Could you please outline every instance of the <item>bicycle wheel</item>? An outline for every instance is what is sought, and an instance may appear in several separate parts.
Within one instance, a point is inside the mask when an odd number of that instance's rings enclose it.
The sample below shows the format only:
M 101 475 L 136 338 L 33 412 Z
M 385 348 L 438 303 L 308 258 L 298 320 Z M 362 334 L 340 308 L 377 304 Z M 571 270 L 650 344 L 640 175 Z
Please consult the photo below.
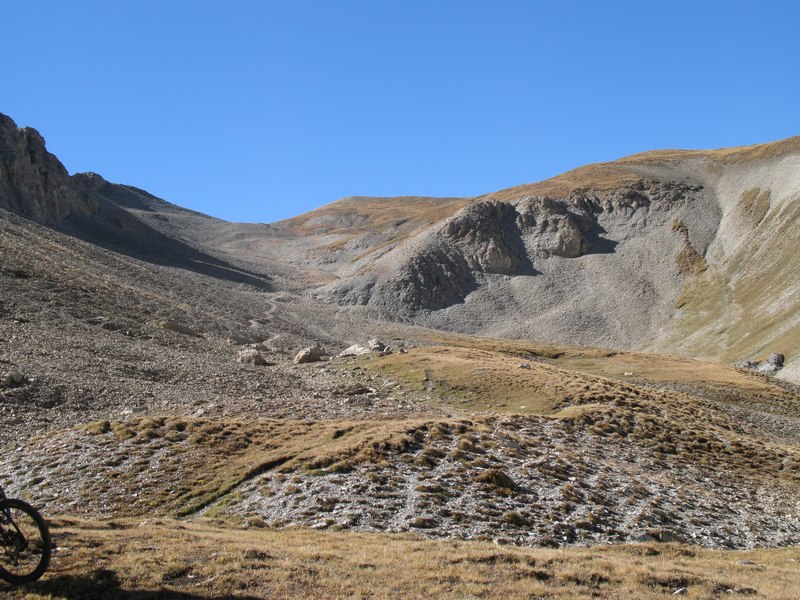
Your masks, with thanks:
M 14 584 L 29 582 L 39 579 L 48 567 L 51 555 L 51 541 L 47 524 L 38 511 L 26 502 L 16 499 L 7 499 L 0 503 L 0 578 Z

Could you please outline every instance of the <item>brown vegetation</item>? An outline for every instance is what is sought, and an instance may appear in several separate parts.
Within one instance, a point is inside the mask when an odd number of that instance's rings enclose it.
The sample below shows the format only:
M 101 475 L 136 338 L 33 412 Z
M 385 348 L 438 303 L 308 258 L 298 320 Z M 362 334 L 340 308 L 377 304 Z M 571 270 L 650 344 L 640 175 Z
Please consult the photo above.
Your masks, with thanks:
M 681 589 L 689 598 L 746 597 L 786 599 L 800 596 L 797 574 L 800 551 L 796 548 L 739 552 L 710 551 L 674 544 L 650 544 L 562 550 L 499 547 L 490 543 L 455 541 L 424 541 L 409 535 L 316 532 L 299 529 L 271 530 L 223 528 L 210 523 L 189 524 L 167 520 L 90 522 L 64 518 L 54 521 L 54 537 L 58 546 L 51 569 L 40 582 L 4 592 L 6 598 L 46 599 L 53 598 L 198 600 L 202 598 L 490 598 L 603 598 L 632 599 L 670 597 Z

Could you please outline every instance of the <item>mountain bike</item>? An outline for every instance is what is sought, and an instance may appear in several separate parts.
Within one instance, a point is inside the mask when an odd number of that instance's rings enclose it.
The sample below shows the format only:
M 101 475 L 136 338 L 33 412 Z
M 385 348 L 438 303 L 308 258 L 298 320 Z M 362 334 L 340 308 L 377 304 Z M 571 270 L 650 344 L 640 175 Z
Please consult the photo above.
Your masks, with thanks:
M 48 567 L 52 549 L 48 526 L 39 512 L 29 504 L 21 500 L 8 498 L 0 485 L 0 577 L 12 584 L 21 584 L 39 579 Z

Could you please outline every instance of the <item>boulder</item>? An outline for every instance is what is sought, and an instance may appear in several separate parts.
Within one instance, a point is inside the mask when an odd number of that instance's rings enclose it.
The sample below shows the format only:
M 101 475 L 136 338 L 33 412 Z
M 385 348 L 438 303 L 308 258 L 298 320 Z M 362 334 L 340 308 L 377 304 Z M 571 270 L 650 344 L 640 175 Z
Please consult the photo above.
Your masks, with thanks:
M 237 356 L 237 361 L 244 364 L 250 364 L 258 366 L 268 365 L 267 362 L 257 349 L 253 348 L 247 348 L 240 351 Z
M 772 373 L 783 367 L 785 358 L 783 354 L 779 353 L 771 353 L 765 360 L 758 364 L 756 368 L 757 371 L 763 373 Z
M 760 362 L 752 359 L 743 359 L 737 360 L 733 365 L 738 368 L 754 370 L 761 373 L 772 373 L 777 371 L 783 367 L 785 359 L 784 355 L 776 352 L 771 354 L 764 360 Z
M 320 346 L 312 346 L 301 350 L 296 354 L 293 360 L 294 364 L 302 364 L 321 361 L 325 351 Z
M 341 357 L 349 357 L 370 355 L 372 351 L 369 347 L 362 345 L 356 344 L 352 345 L 343 351 L 337 356 Z

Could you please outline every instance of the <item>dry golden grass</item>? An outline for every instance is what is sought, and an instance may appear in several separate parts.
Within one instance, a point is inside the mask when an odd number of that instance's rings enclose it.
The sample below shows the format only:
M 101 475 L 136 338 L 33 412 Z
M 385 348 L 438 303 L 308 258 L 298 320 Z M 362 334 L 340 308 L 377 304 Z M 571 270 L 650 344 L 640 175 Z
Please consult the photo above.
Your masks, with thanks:
M 577 168 L 547 180 L 535 183 L 516 186 L 486 195 L 485 198 L 491 198 L 501 201 L 510 201 L 524 196 L 539 195 L 561 197 L 567 196 L 576 190 L 585 189 L 590 189 L 598 191 L 606 191 L 633 184 L 643 179 L 640 174 L 619 164 L 613 163 L 598 163 Z
M 92 522 L 75 519 L 56 519 L 52 533 L 58 547 L 49 572 L 38 583 L 4 590 L 6 598 L 51 599 L 148 599 L 189 600 L 203 598 L 501 598 L 603 598 L 634 599 L 668 597 L 684 587 L 688 598 L 749 597 L 783 600 L 800 597 L 800 580 L 797 576 L 800 548 L 732 552 L 704 550 L 675 544 L 608 546 L 591 548 L 541 549 L 501 547 L 485 542 L 449 541 L 424 541 L 409 535 L 317 532 L 303 529 L 270 530 L 238 529 L 206 523 L 189 523 L 169 520 Z
M 408 197 L 386 198 L 352 197 L 337 201 L 310 212 L 290 219 L 285 222 L 292 230 L 304 235 L 313 235 L 321 232 L 350 234 L 372 232 L 382 232 L 391 227 L 397 227 L 399 232 L 407 234 L 445 219 L 470 203 L 471 199 L 461 198 L 440 198 Z
M 516 355 L 503 352 L 456 347 L 435 346 L 413 349 L 406 354 L 396 354 L 358 362 L 367 370 L 384 374 L 403 381 L 415 392 L 430 391 L 434 397 L 465 412 L 484 411 L 527 414 L 553 414 L 561 407 L 582 397 L 588 392 L 597 393 L 603 386 L 592 378 L 573 372 L 568 373 L 557 367 L 533 361 L 529 362 Z M 521 362 L 530 368 L 519 368 Z
M 752 189 L 744 193 L 737 208 L 742 219 L 758 222 L 753 238 L 730 257 L 724 268 L 712 273 L 704 273 L 687 284 L 677 306 L 684 314 L 675 324 L 672 336 L 665 347 L 679 351 L 716 357 L 726 361 L 764 355 L 776 350 L 788 353 L 800 346 L 800 321 L 786 317 L 800 313 L 800 297 L 797 293 L 797 279 L 791 250 L 800 244 L 800 202 L 787 203 L 781 210 L 769 210 L 769 192 Z M 780 244 L 767 242 L 778 239 Z M 758 328 L 751 327 L 754 322 L 759 324 Z
M 91 479 L 80 492 L 87 510 L 99 504 L 114 507 L 115 514 L 191 515 L 213 502 L 226 496 L 238 485 L 274 468 L 276 472 L 325 470 L 343 472 L 365 462 L 378 464 L 390 455 L 399 456 L 417 447 L 425 432 L 435 427 L 459 428 L 464 426 L 457 420 L 429 420 L 417 419 L 370 421 L 316 421 L 166 418 L 162 417 L 120 422 L 99 421 L 84 426 L 74 456 L 60 446 L 52 448 L 54 465 L 63 463 L 70 465 L 84 457 L 96 465 L 102 475 Z M 47 484 L 58 484 L 59 470 L 49 476 Z M 69 470 L 64 475 L 68 484 L 70 476 Z M 157 460 L 157 469 L 152 466 L 152 460 Z
M 800 150 L 800 137 L 793 137 L 782 141 L 748 146 L 709 150 L 686 150 L 670 149 L 650 151 L 621 158 L 612 162 L 600 163 L 583 166 L 544 181 L 512 187 L 482 197 L 506 201 L 530 195 L 567 196 L 575 190 L 589 189 L 601 192 L 632 184 L 643 178 L 634 167 L 693 159 L 705 159 L 725 164 L 734 164 L 778 158 Z
M 713 465 L 796 482 L 800 458 L 796 446 L 777 443 L 772 432 L 760 430 L 755 422 L 744 427 L 740 419 L 720 407 L 727 405 L 753 407 L 781 418 L 786 415 L 800 416 L 800 398 L 766 378 L 709 362 L 679 357 L 585 349 L 541 347 L 527 342 L 494 341 L 494 351 L 453 345 L 416 348 L 406 353 L 358 361 L 364 369 L 397 378 L 416 393 L 427 391 L 432 401 L 448 406 L 451 411 L 478 422 L 495 414 L 532 414 L 552 417 L 580 431 L 589 431 L 613 444 L 623 437 L 660 455 L 667 455 L 677 460 Z M 473 340 L 474 345 L 481 346 L 490 341 Z M 543 363 L 525 358 L 547 357 Z M 530 368 L 518 368 L 519 362 L 526 362 Z
M 414 349 L 407 354 L 396 354 L 377 360 L 362 361 L 362 366 L 406 379 L 416 390 L 432 384 L 433 391 L 449 389 L 466 402 L 463 407 L 478 410 L 488 409 L 509 412 L 551 413 L 569 399 L 587 396 L 585 386 L 600 386 L 603 392 L 631 392 L 626 388 L 631 382 L 647 385 L 679 384 L 693 386 L 705 395 L 708 390 L 723 389 L 722 400 L 768 397 L 779 404 L 798 403 L 797 398 L 768 379 L 714 362 L 672 355 L 618 351 L 598 348 L 545 344 L 527 341 L 500 340 L 429 330 L 419 332 L 419 338 L 436 346 Z M 520 363 L 529 363 L 531 370 L 517 368 Z
M 732 164 L 777 158 L 796 152 L 800 149 L 800 135 L 779 141 L 753 145 L 709 150 L 686 150 L 672 149 L 656 150 L 632 155 L 615 161 L 622 164 L 645 164 L 657 162 L 685 160 L 691 158 L 703 158 L 728 164 Z

